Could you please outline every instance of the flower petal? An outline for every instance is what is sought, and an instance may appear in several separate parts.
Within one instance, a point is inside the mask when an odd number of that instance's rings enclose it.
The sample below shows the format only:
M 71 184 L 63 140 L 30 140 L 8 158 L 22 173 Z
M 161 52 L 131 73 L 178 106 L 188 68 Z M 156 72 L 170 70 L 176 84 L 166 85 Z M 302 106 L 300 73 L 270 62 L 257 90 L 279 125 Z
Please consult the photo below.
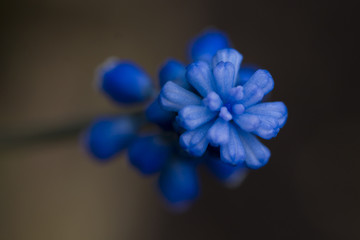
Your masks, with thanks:
M 278 133 L 280 129 L 279 125 L 279 121 L 275 118 L 271 116 L 258 115 L 257 117 L 260 119 L 260 123 L 257 129 L 254 131 L 253 132 L 257 135 L 265 139 L 270 139 L 276 136 Z
M 278 119 L 279 123 L 279 128 L 282 128 L 285 124 L 287 120 L 288 114 L 285 114 L 284 116 Z
M 230 48 L 226 48 L 228 49 L 223 49 L 216 52 L 216 54 L 213 58 L 212 65 L 214 69 L 218 63 L 223 62 L 229 62 L 233 64 L 234 68 L 234 72 L 235 74 L 234 79 L 237 79 L 239 70 L 243 57 L 237 50 Z
M 164 110 L 171 111 L 179 111 L 184 107 L 190 105 L 199 105 L 202 103 L 201 99 L 197 95 L 192 92 L 189 91 L 170 81 L 169 80 L 164 86 L 161 91 L 160 96 L 160 103 Z
M 258 117 L 258 116 L 251 114 L 245 113 L 234 117 L 234 122 L 243 130 L 247 132 L 251 132 L 256 130 L 259 126 L 260 124 L 260 120 Z
M 180 111 L 179 112 L 178 116 L 179 122 L 181 126 L 188 130 L 192 130 L 204 124 L 209 121 L 215 117 L 217 113 L 210 110 L 205 106 L 197 105 L 191 105 L 185 107 Z
M 246 112 L 254 114 L 264 115 L 268 116 L 272 116 L 278 118 L 280 118 L 287 114 L 287 109 L 284 103 L 282 102 L 268 102 L 264 103 L 260 103 L 252 106 L 247 109 L 246 108 Z
M 192 155 L 196 156 L 200 156 L 204 154 L 207 148 L 209 142 L 207 138 L 207 133 L 212 124 L 212 122 L 205 124 L 194 130 L 187 131 L 180 136 L 180 144 L 184 149 Z
M 270 102 L 268 103 L 262 103 L 249 107 L 246 111 L 247 115 L 248 114 L 256 115 L 259 119 L 260 123 L 256 130 L 253 130 L 255 134 L 265 139 L 269 139 L 275 137 L 279 131 L 281 127 L 283 127 L 286 121 L 287 117 L 287 109 L 285 105 L 281 102 Z
M 239 134 L 235 126 L 231 124 L 229 126 L 229 139 L 228 143 L 221 145 L 220 149 L 221 159 L 223 162 L 228 163 L 234 165 L 241 164 L 245 159 L 245 151 L 240 139 Z
M 254 105 L 245 110 L 247 111 L 245 112 L 258 115 L 270 116 L 276 118 L 278 121 L 278 125 L 280 128 L 285 124 L 287 117 L 287 109 L 284 103 L 282 102 L 268 102 L 266 103 L 262 103 Z
M 275 137 L 279 131 L 280 129 L 279 121 L 278 119 L 271 116 L 257 115 L 248 113 L 244 113 L 234 118 L 234 121 L 243 131 L 248 132 L 252 132 L 261 137 L 265 139 L 269 139 Z
M 246 83 L 244 86 L 253 84 L 257 86 L 261 89 L 262 89 L 263 94 L 265 95 L 271 91 L 274 87 L 274 83 L 273 79 L 271 75 L 267 70 L 260 69 L 256 71 Z
M 224 144 L 226 144 L 229 140 L 229 123 L 221 118 L 218 118 L 215 122 L 211 127 L 208 132 L 208 133 L 207 137 L 210 142 L 210 144 L 214 146 L 218 146 Z
M 187 67 L 186 78 L 191 85 L 199 92 L 201 96 L 205 97 L 211 92 L 215 91 L 213 84 L 213 75 L 210 69 L 210 67 L 208 63 L 202 61 L 198 61 L 191 64 Z
M 246 154 L 246 158 L 245 161 L 248 167 L 254 169 L 255 169 L 259 168 L 263 166 L 267 163 L 269 159 L 271 154 L 269 149 L 264 145 L 254 136 L 252 134 L 241 131 L 240 132 L 240 137 L 243 143 L 245 150 Z
M 262 89 L 256 85 L 254 84 L 250 84 L 246 83 L 243 89 L 244 94 L 243 99 L 239 101 L 241 103 L 245 106 L 243 107 L 248 107 L 253 105 L 259 102 L 263 99 L 264 93 Z
M 234 73 L 235 75 L 235 69 L 233 64 L 229 62 L 224 62 L 220 61 L 213 69 L 214 79 L 214 84 L 217 90 L 217 92 L 224 100 L 230 89 L 234 86 L 235 82 Z

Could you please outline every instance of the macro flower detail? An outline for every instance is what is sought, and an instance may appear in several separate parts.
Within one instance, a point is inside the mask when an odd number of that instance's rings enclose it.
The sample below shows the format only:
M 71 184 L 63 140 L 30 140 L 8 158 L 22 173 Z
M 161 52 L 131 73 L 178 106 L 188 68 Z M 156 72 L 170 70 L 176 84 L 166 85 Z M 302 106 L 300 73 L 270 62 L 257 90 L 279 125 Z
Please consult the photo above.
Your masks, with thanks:
M 270 151 L 254 135 L 266 139 L 270 139 L 276 136 L 280 129 L 285 124 L 287 117 L 287 108 L 282 102 L 274 102 L 262 103 L 262 98 L 274 88 L 274 80 L 268 71 L 259 69 L 242 85 L 240 85 L 239 70 L 243 56 L 234 49 L 228 48 L 220 50 L 214 55 L 210 64 L 204 61 L 196 61 L 188 66 L 185 73 L 186 79 L 194 90 L 189 90 L 171 81 L 167 82 L 163 87 L 160 94 L 160 104 L 164 110 L 177 112 L 177 122 L 186 131 L 180 135 L 180 145 L 191 154 L 195 156 L 203 156 L 209 144 L 220 148 L 221 161 L 234 165 L 245 163 L 249 168 L 258 168 L 266 164 L 270 156 Z
M 235 187 L 241 184 L 249 172 L 249 168 L 256 169 L 265 165 L 270 157 L 270 150 L 260 142 L 258 138 L 269 139 L 275 137 L 287 120 L 287 107 L 281 102 L 265 102 L 274 86 L 273 78 L 268 71 L 260 69 L 254 65 L 242 66 L 243 56 L 230 46 L 230 41 L 224 33 L 216 30 L 207 30 L 192 40 L 188 50 L 190 61 L 188 65 L 174 59 L 169 59 L 161 66 L 158 77 L 159 94 L 155 95 L 156 89 L 147 72 L 135 63 L 125 60 L 109 59 L 97 69 L 97 86 L 105 95 L 116 103 L 130 107 L 134 104 L 140 104 L 126 115 L 101 117 L 92 123 L 83 138 L 83 142 L 88 152 L 101 162 L 107 162 L 126 150 L 129 163 L 143 176 L 157 175 L 158 189 L 168 204 L 176 210 L 183 210 L 199 196 L 200 188 L 198 168 L 204 164 L 211 174 L 228 187 Z

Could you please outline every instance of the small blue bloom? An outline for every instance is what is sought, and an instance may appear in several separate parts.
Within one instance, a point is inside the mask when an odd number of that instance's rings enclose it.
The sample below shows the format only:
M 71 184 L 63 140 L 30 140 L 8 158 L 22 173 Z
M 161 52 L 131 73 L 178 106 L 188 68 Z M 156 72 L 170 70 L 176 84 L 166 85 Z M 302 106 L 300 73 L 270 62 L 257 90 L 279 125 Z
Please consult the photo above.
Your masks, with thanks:
M 166 167 L 161 173 L 158 182 L 160 190 L 163 195 L 167 201 L 171 204 L 185 203 L 190 202 L 198 196 L 199 192 L 199 183 L 198 176 L 196 170 L 196 166 L 192 162 L 185 159 L 173 159 Z
M 98 70 L 99 80 L 99 86 L 105 93 L 109 97 L 119 103 L 127 104 L 136 103 L 142 102 L 150 98 L 153 92 L 153 86 L 150 78 L 144 70 L 134 63 L 127 61 L 121 61 L 110 59 L 103 64 Z
M 242 164 L 234 165 L 227 164 L 220 160 L 220 159 L 210 156 L 206 158 L 206 165 L 212 174 L 217 178 L 223 182 L 229 187 L 233 187 L 237 186 L 243 181 L 247 174 L 247 170 L 246 166 Z
M 130 117 L 123 116 L 121 117 L 113 117 L 101 118 L 94 121 L 88 130 L 85 135 L 84 142 L 86 147 L 91 154 L 101 161 L 106 161 L 127 147 L 136 136 L 136 132 L 138 127 L 135 120 Z
M 265 139 L 274 138 L 287 120 L 287 110 L 285 105 L 281 102 L 260 103 L 264 96 L 273 89 L 274 83 L 270 73 L 265 70 L 257 70 L 242 86 L 240 82 L 239 71 L 243 56 L 234 49 L 221 49 L 213 56 L 211 64 L 204 61 L 197 61 L 189 65 L 186 69 L 186 79 L 195 90 L 186 89 L 171 81 L 165 84 L 161 91 L 159 100 L 164 110 L 178 112 L 177 121 L 186 131 L 180 137 L 180 144 L 190 153 L 195 156 L 203 156 L 209 144 L 220 147 L 221 161 L 234 165 L 246 163 L 248 167 L 257 168 L 266 164 L 270 156 L 270 152 L 253 134 Z
M 218 50 L 231 47 L 230 46 L 230 42 L 228 38 L 225 33 L 222 32 L 214 29 L 210 29 L 210 30 L 205 31 L 198 36 L 191 42 L 189 47 L 190 57 L 192 61 L 198 61 L 200 60 L 209 63 L 211 62 L 212 58 Z
M 109 97 L 116 102 L 126 104 L 139 103 L 152 99 L 153 101 L 142 113 L 126 116 L 101 118 L 93 123 L 85 136 L 85 145 L 89 152 L 101 161 L 106 161 L 128 147 L 128 160 L 143 176 L 159 173 L 158 184 L 160 191 L 170 205 L 176 209 L 188 206 L 199 194 L 199 183 L 197 166 L 206 165 L 212 174 L 228 187 L 238 186 L 247 174 L 248 168 L 256 169 L 265 165 L 270 157 L 270 150 L 259 141 L 257 137 L 268 139 L 275 137 L 287 120 L 287 107 L 281 102 L 264 102 L 275 85 L 273 79 L 268 71 L 252 66 L 240 67 L 243 59 L 242 55 L 230 47 L 230 41 L 224 33 L 216 30 L 207 30 L 195 38 L 189 46 L 189 54 L 192 63 L 187 66 L 181 62 L 173 59 L 167 61 L 160 67 L 159 76 L 160 94 L 154 99 L 154 87 L 148 74 L 139 66 L 129 61 L 108 60 L 98 70 L 98 87 Z M 141 130 L 149 129 L 147 123 L 155 123 L 163 129 L 157 134 L 139 136 Z
M 147 175 L 155 173 L 160 171 L 164 167 L 166 163 L 169 159 L 172 153 L 172 147 L 164 138 L 159 135 L 152 135 L 146 136 L 139 137 L 133 141 L 129 148 L 128 153 L 129 160 L 131 164 L 139 170 L 142 174 Z

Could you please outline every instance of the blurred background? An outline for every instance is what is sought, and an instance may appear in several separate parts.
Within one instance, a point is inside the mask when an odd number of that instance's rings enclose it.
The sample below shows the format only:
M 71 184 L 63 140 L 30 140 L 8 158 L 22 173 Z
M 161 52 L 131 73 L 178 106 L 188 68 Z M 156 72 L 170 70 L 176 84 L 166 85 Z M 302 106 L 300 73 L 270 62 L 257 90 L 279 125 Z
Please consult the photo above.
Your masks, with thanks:
M 225 1 L 205 0 L 196 1 L 136 0 L 131 1 L 91 0 L 2 0 L 0 4 L 1 32 L 0 53 L 0 239 L 28 240 L 97 239 L 287 239 L 360 239 L 360 178 L 359 139 L 360 129 L 358 69 L 359 49 L 355 36 L 359 29 L 355 1 L 286 1 L 272 0 Z M 123 109 L 109 101 L 93 88 L 94 68 L 107 57 L 114 56 L 139 62 L 157 81 L 157 71 L 161 63 L 170 56 L 186 62 L 186 45 L 191 38 L 210 25 L 228 33 L 234 45 L 244 56 L 244 63 L 255 63 L 271 72 L 275 80 L 275 88 L 271 98 L 286 102 L 289 110 L 289 121 L 277 138 L 265 143 L 272 151 L 272 157 L 267 166 L 251 173 L 238 189 L 228 190 L 205 172 L 201 172 L 202 194 L 189 211 L 180 215 L 171 213 L 165 208 L 154 187 L 154 178 L 144 178 L 127 163 L 124 154 L 109 164 L 99 165 L 85 153 L 79 144 L 79 130 L 98 114 L 119 112 Z

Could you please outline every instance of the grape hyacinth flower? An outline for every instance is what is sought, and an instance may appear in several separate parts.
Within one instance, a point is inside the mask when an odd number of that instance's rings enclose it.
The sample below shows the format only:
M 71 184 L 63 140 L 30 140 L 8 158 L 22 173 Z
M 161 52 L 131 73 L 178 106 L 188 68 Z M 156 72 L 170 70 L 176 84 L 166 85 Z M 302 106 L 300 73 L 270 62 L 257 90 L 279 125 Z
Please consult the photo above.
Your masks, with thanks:
M 110 100 L 123 106 L 131 107 L 135 104 L 144 104 L 152 100 L 143 111 L 119 116 L 102 117 L 92 123 L 84 136 L 84 146 L 99 162 L 107 162 L 126 150 L 129 162 L 143 176 L 157 176 L 158 189 L 169 204 L 182 209 L 190 204 L 199 195 L 200 187 L 197 169 L 204 165 L 220 181 L 229 187 L 238 186 L 246 176 L 249 168 L 255 169 L 263 166 L 269 161 L 270 151 L 257 138 L 269 139 L 275 137 L 287 120 L 287 108 L 282 102 L 264 102 L 264 96 L 274 88 L 273 78 L 268 71 L 259 69 L 254 65 L 240 67 L 243 57 L 239 52 L 231 47 L 230 41 L 224 33 L 216 30 L 207 30 L 195 38 L 191 42 L 188 52 L 190 61 L 189 66 L 172 58 L 163 64 L 159 72 L 160 93 L 154 98 L 155 88 L 148 74 L 138 65 L 130 61 L 124 61 L 112 58 L 108 60 L 97 69 L 97 86 Z M 161 128 L 154 128 L 154 124 Z
M 195 90 L 190 90 L 172 81 L 167 82 L 163 87 L 160 94 L 160 104 L 164 110 L 178 113 L 177 120 L 180 126 L 186 130 L 180 137 L 180 145 L 194 156 L 203 156 L 209 144 L 220 147 L 221 161 L 234 165 L 245 163 L 248 167 L 256 169 L 266 164 L 270 156 L 270 151 L 254 135 L 267 139 L 275 137 L 287 120 L 287 108 L 282 102 L 261 103 L 262 98 L 274 88 L 274 80 L 267 70 L 257 70 L 243 85 L 239 85 L 239 69 L 243 56 L 234 49 L 228 48 L 218 51 L 213 57 L 211 64 L 204 61 L 197 61 L 189 65 L 186 69 L 186 80 Z

